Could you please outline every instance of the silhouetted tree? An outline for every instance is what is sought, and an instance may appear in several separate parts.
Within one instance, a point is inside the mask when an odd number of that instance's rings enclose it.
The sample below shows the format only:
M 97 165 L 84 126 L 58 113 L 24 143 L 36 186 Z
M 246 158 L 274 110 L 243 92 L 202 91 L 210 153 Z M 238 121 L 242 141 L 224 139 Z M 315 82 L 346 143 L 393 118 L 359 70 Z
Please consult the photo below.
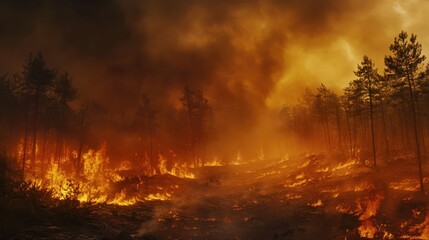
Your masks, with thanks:
M 152 171 L 156 170 L 157 163 L 153 155 L 153 149 L 154 127 L 154 122 L 157 111 L 153 110 L 152 108 L 150 100 L 147 96 L 143 94 L 140 99 L 139 104 L 136 115 L 137 123 L 140 127 L 138 128 L 140 129 L 142 142 L 146 134 L 149 140 L 149 159 Z
M 55 106 L 57 114 L 56 115 L 56 143 L 55 158 L 58 163 L 60 163 L 60 159 L 62 156 L 61 152 L 62 152 L 65 131 L 70 127 L 69 119 L 71 116 L 71 112 L 70 103 L 77 98 L 77 90 L 72 86 L 72 82 L 67 72 L 56 78 L 53 84 L 53 105 Z
M 201 157 L 202 165 L 204 165 L 205 157 L 205 145 L 207 140 L 207 136 L 209 128 L 210 118 L 212 114 L 212 110 L 208 103 L 208 100 L 204 96 L 202 90 L 191 90 L 187 85 L 183 91 L 183 96 L 178 99 L 182 102 L 183 109 L 187 114 L 190 133 L 190 140 L 191 138 L 190 146 L 192 150 L 194 164 L 197 165 Z
M 302 104 L 297 104 L 295 105 L 284 105 L 280 112 L 281 124 L 281 128 L 282 132 L 286 135 L 286 138 L 290 140 L 289 144 L 290 144 L 289 148 L 293 149 L 292 143 L 293 143 L 295 139 L 298 144 L 300 153 L 302 151 L 302 147 L 305 146 L 308 152 L 308 144 L 311 140 L 310 138 L 312 134 L 313 129 L 310 114 L 308 108 Z
M 349 82 L 349 86 L 344 89 L 343 101 L 342 102 L 346 114 L 346 118 L 349 130 L 350 146 L 351 150 L 351 156 L 355 157 L 356 155 L 357 144 L 358 136 L 358 118 L 362 118 L 364 112 L 365 106 L 365 100 L 364 98 L 365 94 L 363 82 L 357 79 Z M 352 125 L 349 120 L 350 116 L 352 119 Z M 364 134 L 361 135 L 364 136 Z
M 373 101 L 373 93 L 374 83 L 378 77 L 377 70 L 373 67 L 375 66 L 371 59 L 365 55 L 360 65 L 357 66 L 357 71 L 354 72 L 358 79 L 363 83 L 363 87 L 369 98 L 370 117 L 371 129 L 372 151 L 374 168 L 377 168 L 376 153 L 375 137 L 374 128 L 374 124 Z
M 377 76 L 372 83 L 374 87 L 372 90 L 373 99 L 375 99 L 378 104 L 380 109 L 381 117 L 383 128 L 383 132 L 387 158 L 388 160 L 390 157 L 390 153 L 389 140 L 387 131 L 386 114 L 386 100 L 388 96 L 388 94 L 389 88 L 387 83 L 388 83 L 386 76 L 382 76 L 378 73 Z
M 314 95 L 312 100 L 311 107 L 313 111 L 319 118 L 319 120 L 322 125 L 324 133 L 328 151 L 332 151 L 331 140 L 331 133 L 329 116 L 332 111 L 332 107 L 331 103 L 332 103 L 333 92 L 327 88 L 323 83 L 317 89 Z
M 412 33 L 409 39 L 407 32 L 402 31 L 394 40 L 394 43 L 390 45 L 389 49 L 390 49 L 392 55 L 386 56 L 384 60 L 386 67 L 386 72 L 394 77 L 403 86 L 407 85 L 409 93 L 409 100 L 411 104 L 411 110 L 413 118 L 413 123 L 416 147 L 416 151 L 418 163 L 420 186 L 421 191 L 424 192 L 423 180 L 422 163 L 420 148 L 420 144 L 418 127 L 415 92 L 415 80 L 420 66 L 426 58 L 422 53 L 422 45 L 417 40 L 417 36 Z
M 32 155 L 31 160 L 34 167 L 36 156 L 37 134 L 41 99 L 46 96 L 48 87 L 52 82 L 55 76 L 55 71 L 47 67 L 46 62 L 40 53 L 35 56 L 30 54 L 24 66 L 21 78 L 23 83 L 25 98 L 25 130 L 23 148 L 22 171 L 24 173 L 26 164 L 27 146 L 30 108 L 33 110 L 33 124 Z

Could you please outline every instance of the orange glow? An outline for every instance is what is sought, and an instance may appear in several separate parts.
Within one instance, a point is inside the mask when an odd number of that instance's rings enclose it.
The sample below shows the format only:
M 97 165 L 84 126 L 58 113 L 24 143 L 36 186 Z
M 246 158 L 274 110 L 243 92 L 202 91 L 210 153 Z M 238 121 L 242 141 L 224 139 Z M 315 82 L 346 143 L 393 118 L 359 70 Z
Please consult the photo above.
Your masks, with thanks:
M 411 192 L 419 191 L 419 183 L 418 179 L 403 179 L 403 180 L 390 183 L 389 186 L 389 188 L 396 190 L 405 191 L 413 191 Z
M 181 178 L 191 178 L 191 179 L 195 178 L 195 176 L 191 171 L 190 173 L 189 169 L 186 164 L 179 165 L 178 163 L 174 163 L 173 167 L 170 169 L 167 168 L 167 160 L 161 155 L 159 155 L 159 170 L 161 174 L 168 174 Z
M 321 199 L 319 199 L 315 202 L 310 204 L 307 204 L 312 207 L 318 207 L 323 206 L 323 203 Z
M 211 161 L 209 161 L 205 163 L 205 166 L 221 166 L 223 165 L 219 160 L 218 158 L 215 158 Z
M 161 201 L 170 200 L 171 198 L 171 194 L 167 193 L 161 194 L 163 193 L 156 193 L 154 194 L 150 194 L 146 197 L 144 199 L 148 201 L 160 200 Z
M 370 238 L 370 239 L 374 238 L 375 235 L 377 231 L 377 229 L 374 225 L 374 224 L 371 220 L 367 219 L 361 223 L 361 224 L 358 229 L 360 236 L 361 237 Z
M 124 206 L 132 205 L 138 202 L 140 200 L 135 197 L 130 197 L 132 198 L 127 197 L 124 191 L 122 191 L 116 194 L 115 195 L 114 199 L 110 200 L 107 201 L 108 204 L 113 204 L 117 205 Z
M 46 173 L 43 177 L 30 171 L 26 172 L 26 179 L 35 185 L 52 189 L 53 197 L 61 200 L 74 198 L 82 202 L 105 203 L 119 205 L 132 205 L 140 201 L 163 200 L 171 200 L 171 193 L 150 193 L 145 197 L 140 198 L 137 194 L 128 195 L 124 189 L 117 192 L 112 188 L 114 184 L 124 180 L 117 172 L 127 170 L 131 168 L 129 162 L 123 162 L 115 169 L 110 168 L 110 163 L 105 145 L 101 149 L 97 150 L 90 149 L 82 155 L 82 160 L 83 166 L 81 176 L 78 177 L 74 171 L 67 171 L 67 169 L 63 169 L 53 157 L 47 165 L 47 169 Z M 195 178 L 194 174 L 190 172 L 187 167 L 176 164 L 170 169 L 167 169 L 166 160 L 160 156 L 160 162 L 159 166 L 160 174 L 169 174 L 181 178 Z M 62 164 L 72 161 L 71 157 L 77 157 L 76 151 L 73 151 L 58 161 Z M 19 145 L 17 150 L 18 154 L 22 154 L 22 145 Z M 177 184 L 171 188 L 178 188 Z
M 366 209 L 359 218 L 359 220 L 366 220 L 376 215 L 381 203 L 381 202 L 384 198 L 385 197 L 381 194 L 376 194 L 375 198 L 374 199 L 368 200 Z
M 379 208 L 382 200 L 384 199 L 384 195 L 382 194 L 376 194 L 374 198 L 373 199 L 369 199 L 366 203 L 366 208 L 364 212 L 360 215 L 359 219 L 361 222 L 361 224 L 358 229 L 361 237 L 372 238 L 374 238 L 375 235 L 378 230 L 372 218 L 376 215 Z

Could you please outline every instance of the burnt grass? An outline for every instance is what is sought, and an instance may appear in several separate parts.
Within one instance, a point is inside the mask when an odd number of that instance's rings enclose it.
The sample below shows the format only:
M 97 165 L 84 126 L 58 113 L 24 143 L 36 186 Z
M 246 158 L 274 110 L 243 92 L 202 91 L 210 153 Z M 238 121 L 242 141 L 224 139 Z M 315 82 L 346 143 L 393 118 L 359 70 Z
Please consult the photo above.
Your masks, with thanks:
M 167 191 L 172 195 L 170 200 L 142 201 L 130 206 L 123 206 L 103 204 L 83 204 L 71 199 L 60 201 L 49 198 L 49 191 L 21 185 L 15 181 L 2 185 L 3 194 L 0 200 L 0 235 L 2 239 L 154 239 L 361 239 L 358 230 L 361 223 L 359 219 L 359 203 L 364 211 L 368 201 L 381 194 L 383 199 L 375 216 L 370 217 L 378 229 L 374 239 L 383 239 L 387 231 L 393 240 L 406 236 L 418 236 L 420 233 L 415 227 L 423 222 L 427 214 L 428 198 L 417 191 L 396 190 L 388 187 L 390 183 L 407 178 L 416 178 L 417 169 L 413 157 L 396 159 L 385 163 L 376 171 L 362 164 L 356 164 L 349 168 L 342 169 L 335 172 L 330 170 L 340 162 L 329 163 L 323 155 L 312 155 L 286 161 L 275 160 L 251 163 L 235 166 L 204 167 L 196 171 L 196 179 L 183 179 L 167 175 L 151 177 L 142 177 L 128 172 L 124 180 L 116 185 L 116 189 L 128 189 L 130 194 L 146 193 Z M 349 190 L 359 186 L 371 185 L 357 191 Z M 337 206 L 342 206 L 350 211 L 338 211 Z M 139 190 L 135 189 L 136 182 L 144 187 Z M 165 186 L 175 186 L 174 191 Z M 318 199 L 322 203 L 317 206 Z

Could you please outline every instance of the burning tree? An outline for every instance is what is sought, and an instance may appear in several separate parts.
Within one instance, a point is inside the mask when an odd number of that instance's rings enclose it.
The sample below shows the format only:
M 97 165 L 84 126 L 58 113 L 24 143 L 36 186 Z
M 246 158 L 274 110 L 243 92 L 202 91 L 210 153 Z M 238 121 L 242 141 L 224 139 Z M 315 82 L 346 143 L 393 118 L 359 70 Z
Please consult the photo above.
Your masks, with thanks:
M 30 114 L 32 114 L 32 124 L 33 130 L 31 155 L 32 164 L 33 168 L 35 166 L 36 156 L 37 135 L 39 116 L 41 107 L 41 103 L 43 103 L 43 99 L 46 99 L 48 94 L 48 86 L 53 82 L 55 75 L 55 71 L 47 67 L 47 65 L 41 53 L 34 56 L 30 54 L 23 68 L 24 68 L 20 78 L 21 82 L 21 91 L 24 96 L 25 106 L 25 127 L 23 148 L 22 161 L 22 172 L 24 173 L 26 164 L 28 139 L 30 123 Z
M 71 126 L 72 112 L 70 105 L 70 103 L 76 99 L 77 95 L 77 91 L 72 85 L 71 79 L 67 73 L 64 73 L 56 78 L 53 84 L 52 99 L 51 103 L 53 111 L 52 114 L 53 114 L 56 128 L 56 137 L 55 158 L 58 164 L 60 161 L 60 159 L 63 155 L 63 150 L 65 146 L 64 140 L 66 133 L 70 133 Z M 44 136 L 44 142 L 42 151 L 45 152 L 45 144 L 46 140 Z

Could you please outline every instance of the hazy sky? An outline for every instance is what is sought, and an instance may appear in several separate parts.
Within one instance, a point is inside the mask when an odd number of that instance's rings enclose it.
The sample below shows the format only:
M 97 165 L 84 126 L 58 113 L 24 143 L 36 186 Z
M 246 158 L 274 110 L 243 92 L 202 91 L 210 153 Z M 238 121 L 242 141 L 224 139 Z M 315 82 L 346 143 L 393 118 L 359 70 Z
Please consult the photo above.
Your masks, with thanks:
M 165 103 L 178 104 L 177 98 L 185 84 L 202 89 L 214 106 L 223 109 L 224 113 L 234 112 L 250 118 L 261 109 L 280 107 L 283 103 L 297 99 L 304 86 L 315 86 L 322 82 L 331 88 L 342 89 L 353 77 L 353 71 L 365 53 L 374 59 L 377 67 L 383 70 L 383 58 L 395 36 L 402 30 L 417 34 L 426 54 L 429 47 L 429 35 L 426 18 L 429 11 L 429 1 L 420 0 L 318 0 L 257 0 L 225 1 L 197 0 L 180 1 L 174 0 L 137 0 L 131 1 L 99 0 L 51 1 L 24 0 L 20 1 L 2 0 L 0 7 L 0 73 L 20 71 L 20 67 L 30 52 L 42 51 L 51 66 L 70 73 L 82 96 L 92 97 L 108 105 L 115 111 L 134 107 L 139 95 L 144 92 L 158 104 Z

